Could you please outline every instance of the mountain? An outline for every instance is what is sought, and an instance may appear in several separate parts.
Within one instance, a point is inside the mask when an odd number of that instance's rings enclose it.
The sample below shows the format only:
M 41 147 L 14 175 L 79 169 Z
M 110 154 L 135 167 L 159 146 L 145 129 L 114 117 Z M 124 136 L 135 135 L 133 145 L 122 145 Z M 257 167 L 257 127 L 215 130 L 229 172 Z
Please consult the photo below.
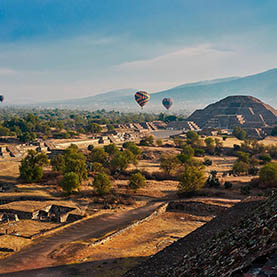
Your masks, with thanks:
M 150 102 L 145 106 L 144 111 L 149 112 L 166 112 L 160 101 L 165 97 L 171 97 L 174 102 L 173 106 L 170 111 L 171 112 L 181 111 L 186 113 L 190 113 L 197 108 L 201 108 L 212 102 L 214 102 L 221 98 L 232 95 L 250 95 L 259 98 L 273 106 L 277 106 L 277 100 L 276 96 L 277 88 L 277 69 L 274 69 L 261 73 L 244 77 L 234 77 L 219 79 L 184 84 L 170 89 L 151 94 Z M 84 98 L 49 102 L 40 104 L 41 106 L 52 107 L 56 107 L 90 109 L 101 109 L 125 111 L 140 111 L 140 108 L 134 100 L 134 94 L 137 89 L 122 89 Z
M 126 88 L 128 89 L 123 89 L 110 91 L 105 93 L 97 94 L 98 95 L 82 98 L 68 99 L 64 100 L 52 101 L 40 103 L 33 104 L 34 106 L 49 107 L 70 108 L 74 108 L 87 109 L 85 108 L 94 109 L 100 109 L 104 108 L 109 110 L 110 109 L 118 110 L 116 107 L 121 107 L 120 99 L 125 98 L 129 99 L 134 95 L 137 90 L 130 88 Z
M 185 108 L 191 106 L 190 110 L 194 109 L 198 107 L 202 107 L 221 98 L 233 95 L 250 95 L 261 99 L 271 105 L 277 105 L 276 92 L 277 94 L 277 69 L 273 69 L 268 71 L 254 75 L 239 78 L 221 79 L 207 83 L 207 82 L 195 84 L 194 86 L 180 86 L 151 95 L 152 101 L 157 103 L 161 99 L 165 97 L 169 97 L 173 98 L 174 102 L 178 104 L 178 108 L 181 107 Z

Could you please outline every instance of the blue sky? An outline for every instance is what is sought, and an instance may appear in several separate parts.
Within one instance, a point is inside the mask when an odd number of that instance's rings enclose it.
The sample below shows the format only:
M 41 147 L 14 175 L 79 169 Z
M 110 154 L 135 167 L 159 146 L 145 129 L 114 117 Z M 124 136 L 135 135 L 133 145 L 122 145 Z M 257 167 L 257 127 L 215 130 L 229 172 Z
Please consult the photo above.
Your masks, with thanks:
M 34 102 L 48 100 L 88 96 L 111 90 L 130 87 L 154 92 L 188 82 L 230 76 L 245 75 L 260 72 L 277 66 L 277 0 L 271 0 L 119 0 L 0 0 L 0 92 L 6 95 L 7 102 L 12 103 Z

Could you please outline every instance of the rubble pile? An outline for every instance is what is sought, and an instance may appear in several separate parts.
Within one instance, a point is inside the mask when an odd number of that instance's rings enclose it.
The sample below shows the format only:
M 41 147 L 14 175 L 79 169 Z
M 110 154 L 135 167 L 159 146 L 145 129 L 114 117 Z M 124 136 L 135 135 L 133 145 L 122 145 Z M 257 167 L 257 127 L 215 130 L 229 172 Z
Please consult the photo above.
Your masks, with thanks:
M 233 226 L 217 235 L 206 242 L 196 249 L 192 250 L 183 257 L 181 262 L 176 266 L 170 267 L 164 274 L 164 276 L 231 276 L 233 272 L 237 271 L 250 265 L 257 257 L 271 253 L 277 249 L 277 192 L 264 203 L 254 210 L 251 215 L 241 220 L 239 224 Z

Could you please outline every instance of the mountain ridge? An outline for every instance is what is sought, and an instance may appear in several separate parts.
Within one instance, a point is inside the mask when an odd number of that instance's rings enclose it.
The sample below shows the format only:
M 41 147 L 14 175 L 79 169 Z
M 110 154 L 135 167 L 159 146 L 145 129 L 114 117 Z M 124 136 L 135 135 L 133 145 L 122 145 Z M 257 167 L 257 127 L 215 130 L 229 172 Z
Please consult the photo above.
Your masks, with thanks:
M 277 100 L 275 96 L 277 91 L 277 67 L 267 71 L 243 77 L 230 77 L 203 81 L 183 84 L 175 87 L 150 94 L 151 98 L 149 102 L 144 109 L 145 112 L 166 112 L 160 101 L 165 97 L 171 97 L 174 102 L 173 106 L 170 112 L 177 112 L 190 113 L 195 109 L 203 107 L 222 98 L 233 95 L 252 95 L 271 105 L 277 105 Z M 97 109 L 102 108 L 107 110 L 130 111 L 136 111 L 141 112 L 140 108 L 134 100 L 134 94 L 138 89 L 127 88 L 127 89 L 116 90 L 85 97 L 65 100 L 53 101 L 46 103 L 34 104 L 49 107 L 55 107 L 89 109 Z

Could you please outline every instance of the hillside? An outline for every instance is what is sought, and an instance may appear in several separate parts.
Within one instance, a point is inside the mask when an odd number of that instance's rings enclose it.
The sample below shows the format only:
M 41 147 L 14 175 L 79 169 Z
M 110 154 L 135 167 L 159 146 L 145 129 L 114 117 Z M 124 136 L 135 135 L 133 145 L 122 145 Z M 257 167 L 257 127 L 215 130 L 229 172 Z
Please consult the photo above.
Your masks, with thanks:
M 162 99 L 165 97 L 171 97 L 174 102 L 171 112 L 182 111 L 188 114 L 197 108 L 201 108 L 210 103 L 230 95 L 251 95 L 269 103 L 277 106 L 276 94 L 277 88 L 277 69 L 273 69 L 268 71 L 254 75 L 243 77 L 233 77 L 185 84 L 166 90 L 151 94 L 150 102 L 145 106 L 144 110 L 147 112 L 164 112 L 165 110 L 161 103 Z M 140 111 L 140 108 L 134 100 L 134 94 L 137 89 L 123 89 L 109 92 L 90 97 L 48 102 L 39 105 L 50 107 L 56 107 L 101 109 L 125 111 Z

